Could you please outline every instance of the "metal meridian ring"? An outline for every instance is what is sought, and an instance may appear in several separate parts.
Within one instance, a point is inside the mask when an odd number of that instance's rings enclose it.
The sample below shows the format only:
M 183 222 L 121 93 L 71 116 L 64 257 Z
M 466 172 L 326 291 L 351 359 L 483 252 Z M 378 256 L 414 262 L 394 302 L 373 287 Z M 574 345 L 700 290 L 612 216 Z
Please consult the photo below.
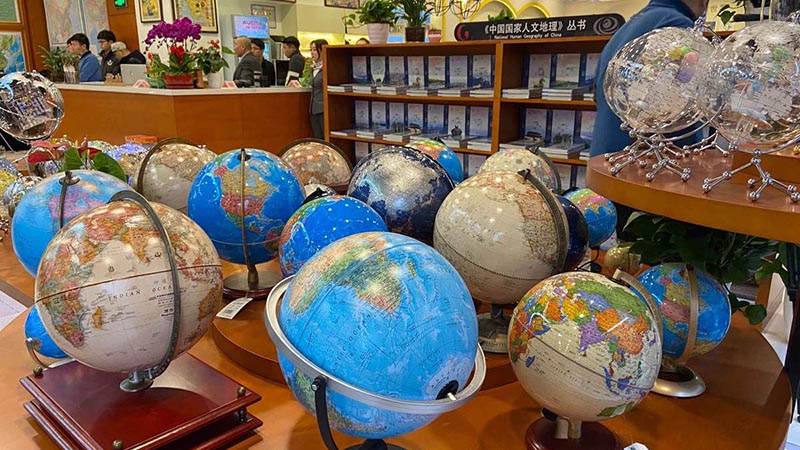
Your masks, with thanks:
M 682 354 L 674 361 L 678 365 L 684 365 L 691 357 L 695 349 L 699 323 L 699 296 L 696 272 L 692 265 L 686 264 L 685 268 L 687 276 L 690 294 L 690 303 L 689 307 L 690 315 L 688 323 L 688 333 L 685 345 Z
M 653 297 L 647 289 L 634 277 L 621 269 L 617 268 L 612 277 L 613 279 L 624 282 L 633 289 L 635 289 L 645 300 L 645 302 L 653 317 L 656 327 L 659 339 L 663 344 L 663 323 L 662 314 Z
M 561 195 L 562 195 L 562 186 L 560 174 L 557 168 L 551 158 L 541 151 L 541 144 L 537 144 L 528 148 L 527 146 L 524 148 L 540 158 L 544 161 L 551 171 L 552 175 L 554 175 L 556 180 L 556 186 L 555 193 Z
M 158 152 L 167 145 L 172 144 L 184 144 L 193 146 L 197 146 L 193 143 L 183 138 L 169 138 L 159 142 L 149 150 L 139 165 L 139 170 L 136 182 L 136 191 L 143 195 L 145 191 L 143 187 L 145 170 L 149 161 L 154 154 Z
M 531 175 L 529 168 L 521 171 L 517 172 L 523 179 L 533 185 L 540 193 L 549 207 L 556 222 L 556 231 L 558 236 L 557 249 L 557 257 L 556 266 L 550 276 L 555 275 L 563 270 L 566 261 L 569 242 L 569 227 L 567 218 L 564 210 L 559 201 L 552 192 L 549 187 L 544 185 L 542 181 Z
M 352 400 L 360 402 L 372 407 L 400 413 L 425 415 L 440 414 L 456 410 L 471 400 L 478 392 L 485 379 L 486 371 L 485 357 L 481 348 L 478 344 L 475 359 L 474 374 L 469 384 L 460 392 L 453 396 L 454 400 L 450 397 L 439 400 L 420 401 L 416 400 L 402 400 L 372 393 L 354 386 L 341 380 L 317 366 L 298 351 L 288 339 L 281 329 L 278 319 L 278 308 L 283 295 L 295 277 L 291 276 L 278 283 L 271 291 L 265 304 L 264 319 L 267 331 L 280 354 L 288 359 L 302 372 L 313 379 L 318 376 L 325 378 L 328 388 Z

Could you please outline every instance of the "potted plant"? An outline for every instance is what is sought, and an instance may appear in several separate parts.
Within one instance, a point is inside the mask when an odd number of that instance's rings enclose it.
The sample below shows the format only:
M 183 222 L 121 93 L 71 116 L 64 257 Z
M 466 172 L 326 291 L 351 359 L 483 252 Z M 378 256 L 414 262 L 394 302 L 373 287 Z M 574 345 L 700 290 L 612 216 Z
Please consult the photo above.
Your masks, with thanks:
M 442 29 L 432 27 L 428 29 L 428 41 L 432 43 L 436 43 L 441 42 L 442 36 Z
M 145 40 L 148 50 L 154 46 L 158 48 L 165 46 L 168 50 L 168 62 L 163 62 L 159 54 L 154 54 L 151 60 L 151 67 L 155 67 L 156 71 L 160 70 L 163 74 L 164 82 L 167 88 L 177 89 L 194 88 L 195 71 L 197 67 L 197 58 L 193 51 L 200 37 L 201 25 L 192 23 L 190 18 L 181 18 L 170 24 L 162 22 L 152 27 Z
M 424 24 L 430 17 L 432 10 L 431 4 L 426 0 L 398 0 L 398 4 L 403 10 L 402 17 L 406 23 L 405 33 L 407 42 L 424 42 L 425 38 L 425 31 Z
M 513 16 L 508 9 L 504 7 L 499 13 L 495 16 L 488 15 L 488 19 L 486 19 L 490 22 L 513 20 L 514 18 Z
M 387 42 L 390 26 L 396 23 L 398 18 L 395 12 L 397 5 L 394 0 L 366 0 L 357 8 L 355 13 L 344 16 L 343 19 L 347 26 L 354 26 L 363 24 L 367 24 L 368 33 L 370 42 L 374 44 L 384 44 Z
M 163 77 L 163 64 L 161 63 L 159 55 L 148 52 L 147 55 L 146 74 L 146 78 L 151 88 L 166 88 Z
M 228 62 L 223 58 L 223 54 L 234 54 L 232 50 L 224 46 L 221 46 L 219 40 L 211 40 L 209 46 L 204 48 L 202 46 L 196 53 L 198 66 L 207 77 L 209 88 L 221 88 L 223 84 L 222 68 L 229 67 Z
M 65 83 L 72 84 L 77 84 L 80 82 L 79 67 L 79 61 L 80 57 L 76 54 L 66 51 L 61 54 L 61 62 L 63 69 Z
M 63 47 L 54 47 L 49 50 L 43 46 L 39 46 L 44 67 L 50 72 L 49 78 L 54 82 L 64 82 L 64 67 L 62 58 L 66 51 Z

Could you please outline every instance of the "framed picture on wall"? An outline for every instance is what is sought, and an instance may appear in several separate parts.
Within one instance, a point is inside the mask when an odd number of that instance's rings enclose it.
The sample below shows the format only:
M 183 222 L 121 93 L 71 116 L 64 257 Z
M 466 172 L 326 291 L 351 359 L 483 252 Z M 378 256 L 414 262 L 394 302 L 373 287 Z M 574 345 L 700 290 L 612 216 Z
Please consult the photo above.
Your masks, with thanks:
M 21 32 L 0 32 L 0 53 L 5 61 L 5 67 L 0 62 L 0 72 L 7 74 L 13 72 L 24 72 L 26 69 L 26 65 L 23 48 L 23 38 Z
M 353 9 L 357 9 L 359 5 L 359 0 L 325 0 L 324 4 L 327 7 L 332 7 Z
M 263 16 L 268 17 L 269 28 L 273 29 L 277 28 L 276 7 L 274 6 L 259 4 L 251 4 L 251 15 L 256 16 Z
M 0 0 L 0 22 L 4 22 L 19 23 L 20 19 L 17 0 Z
M 218 28 L 216 0 L 172 0 L 174 17 L 176 19 L 187 17 L 191 19 L 193 23 L 200 24 L 202 32 L 209 32 L 214 33 L 218 32 Z
M 143 23 L 155 22 L 159 22 L 163 21 L 163 15 L 162 0 L 138 0 L 139 2 L 140 21 Z

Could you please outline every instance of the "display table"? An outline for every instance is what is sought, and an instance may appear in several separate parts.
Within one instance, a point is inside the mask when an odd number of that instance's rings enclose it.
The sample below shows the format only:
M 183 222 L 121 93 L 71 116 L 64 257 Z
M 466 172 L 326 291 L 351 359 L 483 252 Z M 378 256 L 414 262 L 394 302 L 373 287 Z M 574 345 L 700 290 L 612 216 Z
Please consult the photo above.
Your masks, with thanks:
M 604 422 L 623 443 L 642 442 L 652 450 L 703 449 L 749 450 L 753 449 L 782 450 L 789 423 L 791 397 L 788 381 L 780 362 L 766 341 L 756 329 L 747 325 L 741 315 L 735 315 L 730 332 L 721 345 L 707 355 L 692 361 L 692 367 L 707 381 L 708 391 L 695 399 L 672 399 L 651 394 L 629 414 Z M 525 429 L 540 416 L 540 409 L 516 382 L 505 386 L 482 391 L 466 407 L 441 417 L 421 430 L 390 441 L 410 450 L 458 449 L 463 450 L 523 450 Z M 239 449 L 324 449 L 314 418 L 303 410 L 286 387 L 267 381 L 237 366 L 221 353 L 208 334 L 189 353 L 261 395 L 264 399 L 247 410 L 265 423 L 256 435 L 233 447 Z M 0 448 L 27 449 L 53 449 L 57 448 L 21 406 L 30 397 L 17 380 L 31 373 L 33 366 L 23 344 L 24 314 L 0 332 Z M 9 240 L 0 243 L 0 277 L 28 295 L 33 292 L 33 281 L 16 262 Z M 355 438 L 335 433 L 340 448 L 357 442 Z M 224 271 L 227 275 L 236 268 L 225 263 Z
M 180 137 L 208 147 L 218 153 L 243 146 L 262 149 L 277 153 L 283 146 L 297 139 L 312 137 L 309 119 L 310 88 L 298 88 L 193 89 L 187 90 L 154 89 L 89 83 L 80 85 L 58 84 L 65 102 L 65 117 L 56 135 L 65 134 L 75 139 L 86 137 L 122 144 L 126 135 L 151 135 L 159 138 Z

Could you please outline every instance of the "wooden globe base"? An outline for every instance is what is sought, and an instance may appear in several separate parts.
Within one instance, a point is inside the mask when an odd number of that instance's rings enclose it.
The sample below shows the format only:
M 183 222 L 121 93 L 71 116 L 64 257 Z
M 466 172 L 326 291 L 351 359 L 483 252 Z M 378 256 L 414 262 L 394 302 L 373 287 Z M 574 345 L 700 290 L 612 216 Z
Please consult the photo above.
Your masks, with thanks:
M 690 368 L 686 366 L 678 366 L 674 368 L 662 368 L 652 390 L 654 393 L 669 397 L 682 398 L 691 398 L 699 396 L 705 392 L 706 388 L 705 381 Z
M 586 422 L 581 425 L 581 437 L 576 439 L 556 439 L 556 422 L 542 417 L 528 427 L 525 438 L 527 450 L 618 450 L 622 448 L 611 431 L 600 423 L 594 422 Z
M 379 441 L 379 443 L 374 444 L 370 441 L 361 444 L 348 447 L 344 450 L 407 450 L 402 447 L 396 446 L 398 445 L 389 444 Z
M 248 280 L 249 271 L 244 270 L 235 273 L 227 277 L 223 281 L 223 296 L 227 299 L 235 299 L 245 297 L 249 297 L 255 300 L 265 300 L 273 287 L 283 278 L 281 274 L 275 271 L 263 270 L 257 270 L 258 282 L 254 286 L 250 286 Z

